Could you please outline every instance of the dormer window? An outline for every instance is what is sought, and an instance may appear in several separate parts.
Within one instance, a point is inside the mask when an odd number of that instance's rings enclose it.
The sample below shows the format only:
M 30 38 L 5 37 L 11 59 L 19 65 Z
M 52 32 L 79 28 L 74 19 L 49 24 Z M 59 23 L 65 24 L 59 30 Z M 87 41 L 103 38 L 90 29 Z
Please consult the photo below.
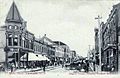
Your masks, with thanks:
M 12 25 L 10 25 L 9 24 L 8 29 L 12 29 Z

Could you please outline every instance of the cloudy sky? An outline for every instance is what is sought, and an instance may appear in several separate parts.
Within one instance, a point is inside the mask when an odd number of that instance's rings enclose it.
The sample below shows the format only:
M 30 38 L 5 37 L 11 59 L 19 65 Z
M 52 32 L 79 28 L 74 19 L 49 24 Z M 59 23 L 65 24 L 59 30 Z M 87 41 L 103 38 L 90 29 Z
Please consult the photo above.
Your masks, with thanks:
M 93 46 L 94 48 L 94 28 L 98 26 L 97 20 L 93 19 L 99 15 L 103 16 L 102 17 L 102 21 L 104 21 L 104 23 L 107 19 L 111 9 L 112 9 L 112 6 L 120 2 L 120 1 L 116 0 L 14 0 L 20 12 L 21 15 L 26 22 L 27 20 L 27 28 L 30 32 L 34 33 L 36 37 L 41 37 L 45 34 L 47 34 L 47 38 L 48 37 L 53 40 L 61 41 L 65 43 L 70 46 L 70 49 L 75 50 L 79 55 L 86 56 L 89 48 L 89 45 L 91 45 L 91 50 Z M 4 21 L 11 5 L 13 1 L 13 0 L 0 0 L 0 26 L 3 25 L 4 25 Z

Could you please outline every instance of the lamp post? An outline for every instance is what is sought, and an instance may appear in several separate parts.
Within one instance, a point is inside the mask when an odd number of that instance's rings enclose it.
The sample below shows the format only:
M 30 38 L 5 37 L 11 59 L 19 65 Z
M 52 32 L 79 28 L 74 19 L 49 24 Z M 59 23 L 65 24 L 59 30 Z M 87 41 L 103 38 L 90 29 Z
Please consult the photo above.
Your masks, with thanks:
M 99 33 L 99 68 L 101 72 L 101 45 L 102 41 L 101 40 L 101 28 L 100 23 L 100 19 L 101 19 L 103 18 L 98 15 L 95 19 L 98 20 Z

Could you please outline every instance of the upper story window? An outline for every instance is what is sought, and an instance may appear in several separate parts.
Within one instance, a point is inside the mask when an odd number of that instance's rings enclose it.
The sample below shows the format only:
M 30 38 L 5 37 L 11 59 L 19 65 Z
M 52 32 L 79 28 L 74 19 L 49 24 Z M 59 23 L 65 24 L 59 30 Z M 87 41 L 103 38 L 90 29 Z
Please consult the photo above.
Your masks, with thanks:
M 13 39 L 13 44 L 14 46 L 18 46 L 18 36 L 16 34 Z
M 12 34 L 8 34 L 8 45 L 11 46 L 12 46 Z
M 14 29 L 18 29 L 18 26 L 16 25 L 15 24 Z
M 12 25 L 10 25 L 9 24 L 8 29 L 12 29 Z

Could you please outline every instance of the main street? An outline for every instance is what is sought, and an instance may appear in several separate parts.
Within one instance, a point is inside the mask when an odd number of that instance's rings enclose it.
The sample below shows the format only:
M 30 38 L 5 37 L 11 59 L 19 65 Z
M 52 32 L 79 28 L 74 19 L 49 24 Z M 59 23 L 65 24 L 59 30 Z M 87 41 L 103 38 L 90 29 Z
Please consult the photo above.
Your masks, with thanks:
M 61 67 L 63 66 L 49 66 L 45 68 L 45 72 L 43 70 L 43 68 L 39 68 L 27 69 L 22 69 L 16 70 L 13 72 L 12 73 L 20 73 L 18 74 L 23 73 L 23 74 L 26 73 L 32 73 L 30 74 L 37 73 L 35 74 L 40 73 L 67 73 L 73 72 L 78 70 L 69 70 L 69 68 L 62 67 L 64 68 Z M 8 72 L 11 73 L 10 71 Z
M 12 73 L 8 72 L 9 73 L 5 73 L 5 72 L 0 74 L 0 78 L 24 78 L 22 77 L 29 78 L 65 78 L 63 77 L 68 78 L 89 78 L 87 77 L 94 78 L 98 78 L 96 77 L 105 78 L 118 78 L 120 75 L 103 73 L 104 74 L 100 73 L 102 74 L 99 73 L 99 74 L 92 72 L 84 73 L 86 72 L 80 72 L 76 70 L 69 70 L 65 68 L 62 68 L 61 66 L 58 66 L 54 67 L 50 67 L 46 68 L 46 69 L 45 73 L 42 69 L 38 68 L 34 69 L 28 69 L 24 70 L 26 69 L 17 70 Z

